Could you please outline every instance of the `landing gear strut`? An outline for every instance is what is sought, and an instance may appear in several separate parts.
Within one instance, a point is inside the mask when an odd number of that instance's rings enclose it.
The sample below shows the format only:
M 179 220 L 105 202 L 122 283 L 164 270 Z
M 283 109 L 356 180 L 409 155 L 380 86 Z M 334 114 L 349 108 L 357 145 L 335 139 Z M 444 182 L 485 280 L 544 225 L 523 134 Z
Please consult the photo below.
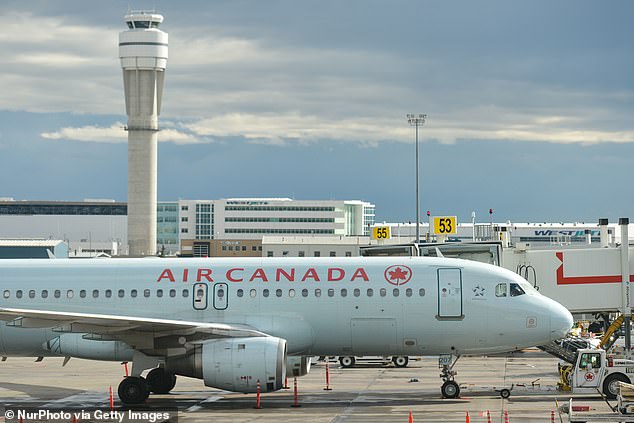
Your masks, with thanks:
M 148 398 L 150 391 L 149 386 L 145 378 L 140 377 L 128 376 L 122 380 L 118 388 L 118 393 L 119 397 L 123 403 L 132 405 L 143 403 Z
M 458 355 L 454 361 L 452 356 L 441 356 L 439 359 L 439 367 L 441 368 L 441 372 L 440 376 L 444 383 L 441 387 L 441 394 L 443 398 L 450 398 L 448 399 L 458 398 L 460 394 L 460 388 L 457 382 L 455 382 L 454 377 L 458 373 L 452 369 L 460 357 Z
M 174 374 L 167 371 L 163 367 L 159 367 L 152 370 L 147 374 L 146 381 L 149 386 L 149 390 L 153 393 L 158 394 L 166 394 L 170 392 L 175 386 L 176 382 L 176 377 Z

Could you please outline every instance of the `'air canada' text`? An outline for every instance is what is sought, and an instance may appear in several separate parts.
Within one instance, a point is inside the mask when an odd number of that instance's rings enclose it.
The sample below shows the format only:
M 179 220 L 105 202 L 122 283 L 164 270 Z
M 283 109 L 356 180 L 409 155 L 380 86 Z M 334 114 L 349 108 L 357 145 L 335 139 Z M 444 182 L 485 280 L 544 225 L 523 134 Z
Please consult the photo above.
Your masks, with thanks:
M 158 277 L 157 282 L 165 281 L 170 282 L 214 282 L 214 276 L 223 281 L 232 282 L 317 282 L 360 281 L 369 282 L 369 278 L 365 269 L 361 267 L 354 269 L 334 268 L 318 268 L 312 267 L 304 269 L 288 268 L 260 268 L 255 269 L 237 268 L 230 268 L 225 271 L 217 272 L 210 268 L 186 269 L 164 269 Z

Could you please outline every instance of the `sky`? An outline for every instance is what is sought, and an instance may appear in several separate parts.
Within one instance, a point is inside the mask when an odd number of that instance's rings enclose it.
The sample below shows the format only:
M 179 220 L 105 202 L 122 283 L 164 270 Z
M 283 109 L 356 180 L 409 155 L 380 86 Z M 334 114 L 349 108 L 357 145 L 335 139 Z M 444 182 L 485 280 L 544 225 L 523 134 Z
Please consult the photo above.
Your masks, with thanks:
M 415 131 L 406 120 L 407 113 L 427 113 L 427 122 L 419 129 L 421 214 L 456 215 L 460 221 L 489 220 L 488 209 L 494 209 L 494 221 L 532 222 L 595 221 L 600 218 L 634 217 L 634 107 L 633 2 L 625 0 L 606 2 L 581 0 L 515 2 L 511 1 L 335 0 L 128 1 L 4 0 L 0 5 L 0 197 L 35 200 L 127 199 L 127 137 L 122 75 L 118 55 L 118 33 L 126 29 L 123 18 L 130 8 L 155 10 L 166 17 L 161 28 L 169 33 L 169 54 L 160 120 L 158 201 L 247 197 L 288 197 L 302 200 L 357 199 L 375 203 L 377 221 L 406 222 L 415 220 Z

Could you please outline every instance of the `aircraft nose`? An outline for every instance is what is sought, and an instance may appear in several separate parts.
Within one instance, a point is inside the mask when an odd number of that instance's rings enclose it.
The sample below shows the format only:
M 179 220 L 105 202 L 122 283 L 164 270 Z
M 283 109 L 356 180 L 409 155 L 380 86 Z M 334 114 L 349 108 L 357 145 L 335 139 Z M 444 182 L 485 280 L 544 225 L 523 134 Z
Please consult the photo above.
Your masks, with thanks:
M 551 331 L 551 340 L 557 340 L 565 337 L 572 327 L 573 323 L 573 319 L 572 315 L 565 307 L 558 303 L 553 301 L 551 305 L 550 321 Z

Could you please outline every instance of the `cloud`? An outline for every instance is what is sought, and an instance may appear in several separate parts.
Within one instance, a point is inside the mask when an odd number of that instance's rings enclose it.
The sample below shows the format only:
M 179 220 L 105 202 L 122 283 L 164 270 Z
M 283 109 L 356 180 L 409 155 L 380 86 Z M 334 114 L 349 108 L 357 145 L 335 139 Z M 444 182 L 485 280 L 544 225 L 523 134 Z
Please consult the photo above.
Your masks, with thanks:
M 108 127 L 90 126 L 76 127 L 65 127 L 53 132 L 45 132 L 40 134 L 41 138 L 52 140 L 67 140 L 84 142 L 107 143 L 123 143 L 127 142 L 127 134 L 124 123 L 117 122 Z M 172 142 L 176 144 L 193 144 L 210 142 L 199 138 L 191 134 L 180 131 L 176 129 L 166 129 L 160 131 L 158 136 L 159 142 Z
M 286 145 L 284 141 L 313 142 L 320 140 L 337 140 L 355 142 L 370 145 L 385 141 L 398 142 L 412 142 L 414 138 L 414 130 L 408 126 L 404 116 L 380 119 L 361 117 L 354 119 L 328 119 L 316 116 L 303 116 L 298 114 L 278 115 L 228 114 L 203 119 L 183 125 L 190 131 L 199 135 L 213 137 L 243 137 L 254 142 L 276 145 Z M 419 129 L 420 140 L 435 140 L 445 143 L 453 143 L 466 140 L 506 140 L 535 141 L 557 143 L 581 143 L 590 144 L 602 142 L 634 142 L 634 131 L 607 131 L 574 129 L 577 123 L 575 119 L 556 116 L 543 116 L 522 121 L 520 117 L 513 117 L 514 122 L 500 124 L 494 121 L 484 123 L 474 121 L 471 125 L 463 123 L 461 127 L 454 125 L 450 122 L 429 118 L 425 125 Z M 569 121 L 570 126 L 561 126 Z
M 69 140 L 85 142 L 110 143 L 122 143 L 127 141 L 127 134 L 124 129 L 124 126 L 120 121 L 108 127 L 91 126 L 77 127 L 66 127 L 54 132 L 45 132 L 40 134 L 41 138 L 53 140 Z
M 403 28 L 391 26 L 385 42 L 375 43 L 355 39 L 354 30 L 364 25 L 352 20 L 341 33 L 321 34 L 313 40 L 296 27 L 297 40 L 260 22 L 256 31 L 249 25 L 227 28 L 204 14 L 172 21 L 167 28 L 170 35 L 170 55 L 165 81 L 160 139 L 183 144 L 209 141 L 213 138 L 243 137 L 250 142 L 284 145 L 290 142 L 316 142 L 323 139 L 348 141 L 371 145 L 382 142 L 413 142 L 413 131 L 404 120 L 406 112 L 426 112 L 430 117 L 421 134 L 423 140 L 433 139 L 445 143 L 474 139 L 541 141 L 563 143 L 634 142 L 631 120 L 633 93 L 629 86 L 597 86 L 571 83 L 570 68 L 576 64 L 573 57 L 558 58 L 559 49 L 542 56 L 538 47 L 516 53 L 496 37 L 486 44 L 486 53 L 447 49 L 441 36 L 437 46 L 402 43 L 399 39 Z M 88 16 L 43 16 L 9 11 L 0 15 L 0 66 L 4 85 L 12 89 L 0 90 L 0 109 L 123 116 L 124 110 L 123 86 L 117 52 L 117 36 L 123 25 L 106 26 Z M 126 134 L 110 127 L 84 126 L 43 133 L 42 138 L 124 143 Z M 452 32 L 451 45 L 464 41 L 460 32 Z M 481 41 L 475 35 L 468 41 L 476 45 Z M 168 126 L 168 122 L 187 122 Z

